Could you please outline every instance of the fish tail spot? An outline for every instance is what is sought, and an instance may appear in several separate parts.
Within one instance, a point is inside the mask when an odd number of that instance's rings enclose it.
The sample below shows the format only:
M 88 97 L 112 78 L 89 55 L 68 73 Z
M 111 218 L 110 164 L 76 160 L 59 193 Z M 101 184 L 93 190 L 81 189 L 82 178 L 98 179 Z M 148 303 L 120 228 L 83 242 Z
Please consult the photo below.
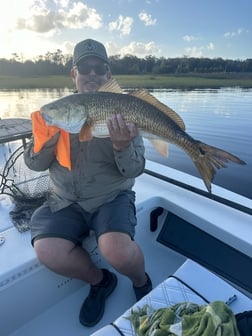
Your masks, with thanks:
M 203 148 L 199 147 L 199 150 L 201 155 L 205 155 L 206 153 L 206 152 Z

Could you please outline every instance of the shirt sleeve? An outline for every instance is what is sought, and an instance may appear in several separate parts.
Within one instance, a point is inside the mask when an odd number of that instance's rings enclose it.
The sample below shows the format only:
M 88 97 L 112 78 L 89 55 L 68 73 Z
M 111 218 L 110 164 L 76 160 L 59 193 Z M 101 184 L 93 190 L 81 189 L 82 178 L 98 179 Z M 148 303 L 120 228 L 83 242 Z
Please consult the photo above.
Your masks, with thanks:
M 24 160 L 26 164 L 31 170 L 38 171 L 43 171 L 49 168 L 51 164 L 55 159 L 55 150 L 57 142 L 59 137 L 59 133 L 57 133 L 49 140 L 45 143 L 44 144 L 40 151 L 36 153 L 34 151 L 34 138 L 32 137 L 30 141 L 26 146 L 24 152 Z
M 144 170 L 145 166 L 145 156 L 144 158 L 145 149 L 142 138 L 143 137 L 137 136 L 131 143 L 127 148 L 122 151 L 118 151 L 114 150 L 115 161 L 119 171 L 120 171 L 121 175 L 127 178 L 133 178 L 138 176 L 142 174 Z

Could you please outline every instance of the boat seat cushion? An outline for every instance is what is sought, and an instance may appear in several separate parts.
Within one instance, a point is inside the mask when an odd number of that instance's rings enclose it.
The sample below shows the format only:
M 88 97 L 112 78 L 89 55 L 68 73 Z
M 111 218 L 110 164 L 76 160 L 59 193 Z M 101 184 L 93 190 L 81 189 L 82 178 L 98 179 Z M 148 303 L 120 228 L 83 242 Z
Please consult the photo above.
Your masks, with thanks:
M 177 303 L 184 302 L 191 302 L 199 304 L 205 304 L 216 300 L 220 300 L 226 302 L 230 301 L 230 307 L 235 314 L 252 308 L 252 300 L 240 292 L 235 288 L 214 274 L 198 264 L 188 259 L 172 276 L 168 278 L 151 291 L 151 292 L 139 301 L 118 318 L 110 325 L 103 328 L 94 333 L 95 336 L 102 335 L 119 336 L 117 335 L 136 336 L 132 325 L 127 318 L 133 308 L 134 310 L 147 304 L 155 309 L 171 306 Z

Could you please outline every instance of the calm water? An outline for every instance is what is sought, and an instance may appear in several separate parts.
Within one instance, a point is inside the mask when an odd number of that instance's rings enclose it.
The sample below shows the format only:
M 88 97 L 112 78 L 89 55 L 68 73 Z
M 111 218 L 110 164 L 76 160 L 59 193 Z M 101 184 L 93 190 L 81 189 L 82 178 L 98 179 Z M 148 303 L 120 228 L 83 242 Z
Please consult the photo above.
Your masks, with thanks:
M 179 91 L 175 90 L 156 90 L 152 92 L 157 98 L 180 114 L 186 125 L 187 132 L 196 139 L 231 152 L 232 153 L 248 163 L 246 166 L 239 166 L 231 163 L 228 168 L 218 171 L 213 182 L 252 199 L 252 89 L 246 90 L 235 88 L 230 89 L 208 90 Z M 52 100 L 71 93 L 69 90 L 22 90 L 18 91 L 0 91 L 0 118 L 21 117 L 29 117 L 31 112 L 37 109 L 43 104 Z M 146 154 L 147 158 L 196 176 L 199 176 L 197 170 L 188 156 L 181 150 L 175 146 L 169 145 L 169 158 L 161 157 L 146 140 Z

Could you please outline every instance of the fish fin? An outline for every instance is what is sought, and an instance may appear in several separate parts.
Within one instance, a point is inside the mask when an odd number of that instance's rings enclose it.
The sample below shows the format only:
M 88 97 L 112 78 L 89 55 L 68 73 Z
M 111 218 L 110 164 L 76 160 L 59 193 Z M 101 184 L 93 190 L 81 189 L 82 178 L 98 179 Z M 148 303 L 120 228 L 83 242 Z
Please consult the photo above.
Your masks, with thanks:
M 157 151 L 163 156 L 168 157 L 169 153 L 168 148 L 168 143 L 162 140 L 158 139 L 149 139 L 149 140 Z
M 242 165 L 247 165 L 244 161 L 230 153 L 223 150 L 206 144 L 199 141 L 196 141 L 200 153 L 196 161 L 193 157 L 192 159 L 200 174 L 203 180 L 208 191 L 211 192 L 211 184 L 216 173 L 216 169 L 225 168 L 227 163 L 230 161 Z
M 185 126 L 184 122 L 180 116 L 173 110 L 166 105 L 162 103 L 156 98 L 152 95 L 146 90 L 142 89 L 143 90 L 136 90 L 128 94 L 130 95 L 138 98 L 150 104 L 160 110 L 173 120 L 183 131 L 185 130 Z
M 82 128 L 81 129 L 79 134 L 79 138 L 80 142 L 90 141 L 91 140 L 93 136 L 92 132 L 92 128 L 91 126 L 87 124 L 83 124 Z
M 98 92 L 102 92 L 123 93 L 123 91 L 122 89 L 116 80 L 117 79 L 112 78 L 111 79 L 101 86 L 98 90 Z
M 140 135 L 144 138 L 150 141 L 153 146 L 157 151 L 157 152 L 163 156 L 168 157 L 168 142 L 162 138 L 151 133 L 147 132 L 141 128 L 138 129 Z

